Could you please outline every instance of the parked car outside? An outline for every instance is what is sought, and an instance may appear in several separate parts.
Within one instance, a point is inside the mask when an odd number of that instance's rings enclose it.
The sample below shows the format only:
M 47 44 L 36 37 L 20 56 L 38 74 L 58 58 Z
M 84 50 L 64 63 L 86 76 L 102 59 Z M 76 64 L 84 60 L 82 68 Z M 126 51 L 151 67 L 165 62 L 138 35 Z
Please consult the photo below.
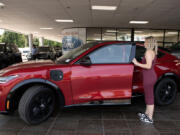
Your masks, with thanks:
M 48 59 L 55 60 L 56 58 L 56 53 L 53 47 L 51 46 L 40 46 L 42 47 L 37 47 L 38 49 L 37 59 Z
M 32 60 L 32 52 L 30 51 L 27 55 L 27 59 L 28 61 Z
M 167 48 L 159 47 L 161 49 L 170 53 L 180 59 L 180 42 L 178 42 L 174 44 Z
M 48 59 L 55 60 L 56 58 L 56 52 L 52 46 L 41 46 L 37 47 L 38 52 L 37 57 L 37 59 L 43 59 L 47 60 Z M 27 56 L 28 61 L 33 60 L 32 56 L 32 52 L 29 52 Z
M 179 58 L 180 60 L 180 42 L 177 42 L 177 43 L 173 45 L 169 48 L 171 52 L 171 54 Z
M 27 48 L 19 48 L 19 49 L 21 53 L 22 61 L 24 62 L 28 61 L 28 55 L 30 52 L 30 48 L 29 47 Z
M 0 69 L 2 69 L 10 65 L 17 63 L 22 62 L 21 54 L 16 45 L 12 44 L 10 44 L 0 43 Z
M 56 51 L 56 57 L 58 57 L 62 56 L 62 48 L 59 46 L 54 46 L 54 50 Z
M 72 106 L 86 103 L 90 103 L 93 101 L 100 101 L 101 105 L 111 103 L 117 104 L 119 100 L 130 100 L 135 96 L 144 93 L 142 81 L 142 69 L 134 66 L 131 62 L 136 52 L 136 57 L 139 61 L 143 57 L 145 49 L 142 44 L 137 44 L 136 49 L 134 43 L 128 42 L 113 41 L 109 42 L 98 42 L 88 43 L 75 49 L 59 58 L 55 61 L 48 62 L 46 61 L 32 61 L 11 66 L 0 71 L 0 112 L 14 112 L 17 108 L 21 118 L 28 124 L 37 124 L 47 119 L 52 113 L 55 108 L 55 104 L 60 107 Z M 159 49 L 155 69 L 158 79 L 154 87 L 155 101 L 157 105 L 169 105 L 175 101 L 177 91 L 180 86 L 180 66 L 176 65 L 177 58 L 166 52 Z

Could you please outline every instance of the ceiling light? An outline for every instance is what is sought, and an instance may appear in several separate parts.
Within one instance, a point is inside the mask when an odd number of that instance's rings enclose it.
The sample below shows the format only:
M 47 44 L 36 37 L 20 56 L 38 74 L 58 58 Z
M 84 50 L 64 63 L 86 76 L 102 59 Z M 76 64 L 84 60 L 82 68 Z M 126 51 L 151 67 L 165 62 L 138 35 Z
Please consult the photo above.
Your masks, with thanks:
M 58 35 L 56 36 L 62 37 L 62 35 Z
M 59 19 L 54 20 L 57 22 L 74 22 L 74 20 L 69 20 Z
M 0 7 L 4 7 L 6 5 L 4 3 L 0 3 Z
M 93 40 L 102 40 L 100 38 L 96 38 Z
M 108 30 L 105 32 L 112 33 L 116 33 L 116 30 Z
M 178 34 L 178 32 L 167 32 L 167 34 Z
M 135 33 L 142 33 L 144 31 L 135 31 Z
M 146 24 L 150 22 L 146 21 L 131 21 L 128 23 L 135 24 Z
M 54 28 L 41 28 L 39 29 L 46 30 L 50 30 Z
M 92 6 L 92 9 L 95 10 L 108 10 L 113 11 L 117 9 L 117 6 L 94 6 L 96 5 Z

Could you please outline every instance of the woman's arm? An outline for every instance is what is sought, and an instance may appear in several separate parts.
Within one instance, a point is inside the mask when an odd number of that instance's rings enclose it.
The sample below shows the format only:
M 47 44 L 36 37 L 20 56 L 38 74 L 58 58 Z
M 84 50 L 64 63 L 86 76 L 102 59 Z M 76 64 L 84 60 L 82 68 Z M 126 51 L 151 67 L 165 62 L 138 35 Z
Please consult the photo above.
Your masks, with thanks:
M 152 65 L 153 57 L 152 53 L 149 51 L 147 51 L 145 55 L 146 63 L 147 64 L 142 64 L 140 63 L 134 58 L 132 62 L 137 66 L 142 67 L 140 68 L 151 69 Z

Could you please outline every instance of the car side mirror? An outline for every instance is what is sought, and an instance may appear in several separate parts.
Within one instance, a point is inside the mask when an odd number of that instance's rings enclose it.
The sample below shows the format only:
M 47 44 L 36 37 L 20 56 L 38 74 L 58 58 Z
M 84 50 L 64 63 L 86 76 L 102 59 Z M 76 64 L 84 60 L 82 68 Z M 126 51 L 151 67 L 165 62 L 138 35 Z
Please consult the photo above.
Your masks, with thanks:
M 89 56 L 86 56 L 82 58 L 79 63 L 80 63 L 80 65 L 86 66 L 90 66 L 92 64 Z

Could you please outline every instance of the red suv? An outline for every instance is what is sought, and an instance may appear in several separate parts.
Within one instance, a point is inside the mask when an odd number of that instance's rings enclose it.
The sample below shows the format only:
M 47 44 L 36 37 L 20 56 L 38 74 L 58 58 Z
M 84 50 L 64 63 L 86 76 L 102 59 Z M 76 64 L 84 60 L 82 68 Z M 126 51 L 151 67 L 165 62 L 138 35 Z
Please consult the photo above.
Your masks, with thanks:
M 56 102 L 61 107 L 78 104 L 89 103 L 94 103 L 91 101 L 97 101 L 99 104 L 118 103 L 118 100 L 130 100 L 132 97 L 143 93 L 141 69 L 134 66 L 131 62 L 135 56 L 139 61 L 143 56 L 145 49 L 142 45 L 135 45 L 132 43 L 114 41 L 110 42 L 95 42 L 86 44 L 62 56 L 54 62 L 40 61 L 35 61 L 13 65 L 0 71 L 0 112 L 11 112 L 18 109 L 21 118 L 28 124 L 37 124 L 47 119 L 53 112 Z M 180 66 L 176 66 L 177 58 L 161 50 L 159 50 L 157 62 L 155 68 L 158 78 L 154 89 L 155 91 L 155 100 L 158 105 L 167 105 L 172 103 L 175 99 L 179 84 L 180 70 Z M 136 57 L 135 55 L 136 50 Z

